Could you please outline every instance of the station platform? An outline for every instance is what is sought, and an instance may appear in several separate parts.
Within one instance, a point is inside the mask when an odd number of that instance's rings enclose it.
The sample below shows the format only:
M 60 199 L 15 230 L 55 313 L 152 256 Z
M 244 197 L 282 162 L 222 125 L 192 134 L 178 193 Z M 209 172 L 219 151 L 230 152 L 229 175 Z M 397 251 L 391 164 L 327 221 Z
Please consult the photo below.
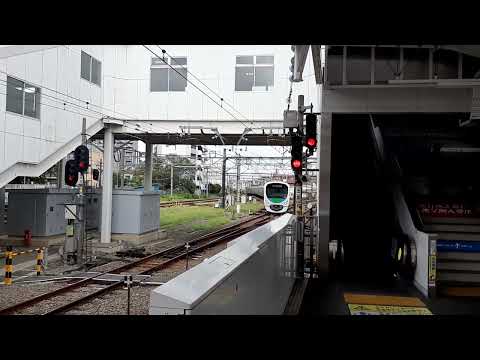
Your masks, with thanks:
M 390 304 L 393 310 L 383 312 L 379 311 L 379 315 L 386 314 L 392 314 L 405 315 L 410 313 L 416 315 L 429 315 L 428 311 L 433 315 L 480 315 L 480 298 L 437 297 L 433 298 L 425 298 L 414 286 L 403 280 L 396 280 L 391 286 L 379 288 L 378 284 L 334 279 L 327 280 L 309 279 L 300 309 L 299 314 L 303 316 L 360 315 L 366 312 L 378 312 L 373 303 L 385 310 Z M 347 301 L 361 303 L 367 306 L 348 306 Z M 418 309 L 423 307 L 427 310 Z M 374 299 L 369 303 L 369 299 Z

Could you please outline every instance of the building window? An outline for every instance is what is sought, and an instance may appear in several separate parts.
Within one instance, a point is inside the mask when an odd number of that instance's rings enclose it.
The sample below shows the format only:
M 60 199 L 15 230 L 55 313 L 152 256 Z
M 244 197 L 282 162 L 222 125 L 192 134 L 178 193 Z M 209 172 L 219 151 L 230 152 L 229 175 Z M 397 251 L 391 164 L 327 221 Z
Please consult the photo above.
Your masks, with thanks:
M 86 80 L 99 86 L 101 86 L 101 62 L 86 53 L 82 51 L 81 54 L 81 77 Z
M 40 88 L 34 86 L 17 79 L 7 76 L 7 83 L 6 110 L 12 112 L 23 115 L 39 119 L 40 117 Z
M 253 91 L 257 90 L 270 91 L 274 84 L 274 56 L 236 56 L 235 79 L 235 91 Z
M 165 59 L 165 63 L 162 59 L 156 58 L 152 58 L 151 67 L 151 81 L 150 92 L 185 91 L 187 86 L 187 57 L 176 57 L 174 58 Z

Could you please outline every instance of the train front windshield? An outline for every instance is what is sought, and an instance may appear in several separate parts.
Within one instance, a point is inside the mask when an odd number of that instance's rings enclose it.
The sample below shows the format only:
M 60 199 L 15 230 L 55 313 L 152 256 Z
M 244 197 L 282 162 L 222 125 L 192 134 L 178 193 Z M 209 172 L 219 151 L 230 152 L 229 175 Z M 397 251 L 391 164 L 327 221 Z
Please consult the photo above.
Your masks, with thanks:
M 284 184 L 271 184 L 267 186 L 266 191 L 267 198 L 271 199 L 273 198 L 282 199 L 286 199 L 288 196 L 288 188 L 289 187 Z

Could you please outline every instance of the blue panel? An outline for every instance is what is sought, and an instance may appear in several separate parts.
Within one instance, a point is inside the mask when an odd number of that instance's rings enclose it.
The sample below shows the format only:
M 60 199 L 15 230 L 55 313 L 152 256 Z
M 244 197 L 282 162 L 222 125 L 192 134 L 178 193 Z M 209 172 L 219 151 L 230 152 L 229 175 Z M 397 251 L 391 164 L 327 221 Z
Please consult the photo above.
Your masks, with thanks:
M 437 240 L 437 251 L 440 252 L 480 252 L 480 242 L 464 241 L 455 241 L 441 240 Z

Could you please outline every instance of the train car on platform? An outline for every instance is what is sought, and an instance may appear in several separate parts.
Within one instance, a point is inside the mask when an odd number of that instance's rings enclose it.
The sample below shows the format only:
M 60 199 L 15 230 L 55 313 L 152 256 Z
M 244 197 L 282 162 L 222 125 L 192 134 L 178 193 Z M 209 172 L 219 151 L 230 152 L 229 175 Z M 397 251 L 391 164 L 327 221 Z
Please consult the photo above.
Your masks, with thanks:
M 264 184 L 264 202 L 265 208 L 267 212 L 279 214 L 286 213 L 289 207 L 290 201 L 290 187 L 288 183 L 279 181 L 272 181 Z

